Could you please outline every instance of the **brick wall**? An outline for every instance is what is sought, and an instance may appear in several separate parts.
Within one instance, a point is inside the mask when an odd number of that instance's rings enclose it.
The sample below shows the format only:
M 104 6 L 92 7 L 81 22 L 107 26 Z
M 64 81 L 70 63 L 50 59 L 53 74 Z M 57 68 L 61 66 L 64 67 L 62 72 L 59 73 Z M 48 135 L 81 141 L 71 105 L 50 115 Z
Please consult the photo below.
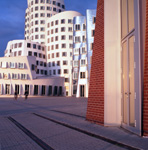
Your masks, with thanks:
M 89 93 L 88 100 L 87 113 L 86 118 L 87 120 L 101 124 L 104 124 L 104 0 L 98 0 L 97 8 L 96 23 L 95 35 L 93 52 L 90 79 Z
M 144 136 L 148 136 L 148 1 L 146 1 L 146 24 L 145 39 L 145 53 L 144 58 L 145 56 L 145 60 L 144 65 L 145 63 L 144 72 L 144 92 L 143 107 L 143 134 Z

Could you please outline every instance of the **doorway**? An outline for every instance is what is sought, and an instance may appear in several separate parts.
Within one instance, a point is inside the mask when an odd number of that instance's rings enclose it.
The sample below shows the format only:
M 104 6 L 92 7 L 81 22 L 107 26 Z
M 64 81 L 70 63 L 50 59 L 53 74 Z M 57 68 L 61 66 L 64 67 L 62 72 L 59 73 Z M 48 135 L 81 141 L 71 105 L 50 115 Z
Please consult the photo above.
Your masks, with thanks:
M 19 91 L 19 85 L 15 84 L 15 92 L 16 90 L 17 94 L 21 94 L 19 93 L 20 89 Z
M 135 44 L 134 40 L 135 38 L 133 34 L 132 36 L 126 39 L 122 44 L 122 93 L 123 97 L 122 98 L 122 124 L 129 127 L 135 127 L 135 69 L 134 52 L 134 47 L 135 49 L 134 42 Z
M 42 85 L 42 94 L 40 95 L 44 96 L 46 93 L 46 86 L 44 85 Z
M 38 95 L 38 85 L 34 85 L 34 95 Z
M 5 94 L 9 95 L 10 93 L 10 84 L 6 84 L 5 90 Z
M 84 97 L 85 95 L 85 85 L 80 85 L 80 97 Z

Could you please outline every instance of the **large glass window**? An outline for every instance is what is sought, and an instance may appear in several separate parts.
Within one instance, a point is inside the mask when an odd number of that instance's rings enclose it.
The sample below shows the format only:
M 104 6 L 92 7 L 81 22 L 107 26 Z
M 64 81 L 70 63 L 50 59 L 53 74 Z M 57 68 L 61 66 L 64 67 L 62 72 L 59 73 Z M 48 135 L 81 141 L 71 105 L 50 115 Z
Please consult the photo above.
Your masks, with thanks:
M 134 24 L 134 0 L 122 0 L 122 38 L 124 38 L 130 31 L 134 29 L 135 25 Z

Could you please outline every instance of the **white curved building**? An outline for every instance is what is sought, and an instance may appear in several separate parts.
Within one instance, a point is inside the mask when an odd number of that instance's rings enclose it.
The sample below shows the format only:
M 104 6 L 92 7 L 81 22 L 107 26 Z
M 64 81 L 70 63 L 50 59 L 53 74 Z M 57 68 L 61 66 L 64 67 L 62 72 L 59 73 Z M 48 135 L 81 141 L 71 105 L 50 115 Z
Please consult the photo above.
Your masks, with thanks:
M 15 40 L 8 42 L 7 47 L 5 51 L 5 57 L 10 57 L 27 56 L 35 56 L 36 63 L 34 65 L 36 68 L 37 77 L 39 76 L 43 76 L 47 75 L 47 67 L 46 52 L 46 48 L 45 46 L 38 43 L 33 42 L 26 40 Z
M 65 77 L 65 81 L 66 93 L 67 96 L 71 96 L 72 95 L 71 91 L 72 79 L 72 59 L 73 39 L 73 18 L 76 16 L 80 16 L 82 15 L 78 12 L 74 11 L 65 11 L 50 18 L 47 22 L 47 38 L 46 43 L 47 51 L 47 55 L 48 71 L 49 75 L 54 76 L 60 76 Z
M 26 40 L 30 40 L 36 42 L 38 42 L 42 44 L 45 44 L 46 37 L 45 36 L 47 24 L 46 23 L 48 19 L 49 18 L 54 15 L 58 13 L 63 12 L 65 9 L 64 0 L 28 0 L 28 8 L 26 9 L 25 26 L 25 38 Z

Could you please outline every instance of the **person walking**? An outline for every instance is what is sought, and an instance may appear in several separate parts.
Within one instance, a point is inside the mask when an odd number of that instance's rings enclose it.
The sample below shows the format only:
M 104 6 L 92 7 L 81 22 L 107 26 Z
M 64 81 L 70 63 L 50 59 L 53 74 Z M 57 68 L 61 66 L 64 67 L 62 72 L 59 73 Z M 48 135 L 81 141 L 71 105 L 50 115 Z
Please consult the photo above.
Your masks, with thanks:
M 28 91 L 26 90 L 24 94 L 25 95 L 25 99 L 27 99 L 28 95 Z
M 14 99 L 17 100 L 18 94 L 16 90 L 14 93 Z

